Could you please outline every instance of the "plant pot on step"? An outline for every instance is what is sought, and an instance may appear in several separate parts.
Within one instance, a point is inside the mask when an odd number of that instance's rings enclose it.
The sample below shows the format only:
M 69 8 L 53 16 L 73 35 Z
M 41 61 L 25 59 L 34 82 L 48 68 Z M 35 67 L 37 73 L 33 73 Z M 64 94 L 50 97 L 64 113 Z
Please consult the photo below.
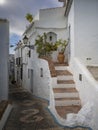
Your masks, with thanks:
M 64 63 L 65 56 L 64 53 L 60 52 L 58 54 L 57 60 L 58 58 L 58 62 L 61 64 Z

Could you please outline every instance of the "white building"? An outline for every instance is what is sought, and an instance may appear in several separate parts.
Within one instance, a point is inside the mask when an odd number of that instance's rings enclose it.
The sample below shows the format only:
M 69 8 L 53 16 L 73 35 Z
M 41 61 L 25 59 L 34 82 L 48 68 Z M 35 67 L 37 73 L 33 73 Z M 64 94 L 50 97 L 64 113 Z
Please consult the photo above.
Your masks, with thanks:
M 59 39 L 67 39 L 68 37 L 68 32 L 65 30 L 67 30 L 66 21 L 65 16 L 64 18 L 65 7 L 57 7 L 59 8 L 45 9 L 41 9 L 39 13 L 35 18 L 34 21 L 27 29 L 24 33 L 23 38 L 26 34 L 29 39 L 28 44 L 33 45 L 35 44 L 35 38 L 36 40 L 38 35 L 43 35 L 43 33 L 47 33 L 48 39 L 49 41 L 49 37 L 50 35 L 52 36 L 52 40 L 55 41 Z M 22 85 L 29 90 L 31 90 L 32 89 L 30 84 L 32 84 L 32 83 L 29 78 L 29 74 L 30 72 L 33 73 L 33 69 L 35 69 L 36 68 L 31 68 L 35 65 L 37 70 L 36 62 L 36 58 L 38 63 L 38 54 L 37 54 L 35 49 L 33 50 L 28 49 L 30 48 L 24 47 L 24 45 L 19 48 L 19 47 L 21 43 L 18 45 L 18 49 L 17 46 L 15 50 L 16 56 L 14 57 L 20 57 L 20 52 L 22 56 L 22 58 L 23 78 L 23 80 Z M 57 61 L 57 55 L 53 54 L 53 57 L 54 61 Z M 39 86 L 38 80 L 37 82 L 33 83 Z M 45 98 L 49 99 L 49 96 L 48 96 L 47 98 L 47 93 Z M 41 66 L 39 66 L 39 71 L 40 73 Z M 31 54 L 29 57 L 28 53 L 32 53 Z M 48 92 L 47 91 L 48 95 L 49 95 L 49 91 Z M 39 77 L 40 79 L 40 75 L 39 73 Z M 18 75 L 15 77 L 19 77 Z M 46 82 L 45 87 L 47 84 Z M 37 73 L 33 74 L 36 75 L 36 74 Z M 36 90 L 36 91 L 40 92 L 37 90 Z M 21 53 L 20 51 L 21 49 Z M 33 75 L 32 73 L 31 75 Z M 35 79 L 34 81 L 36 81 Z M 50 17 L 47 17 L 48 16 Z M 38 76 L 37 77 L 38 79 Z M 44 85 L 44 82 L 43 83 Z M 34 93 L 35 95 L 35 92 Z
M 77 0 L 72 0 L 74 1 L 69 1 L 69 7 L 71 2 L 72 2 L 70 10 L 68 8 L 66 11 L 66 15 L 68 14 L 68 25 L 70 25 L 70 48 L 71 52 L 70 59 L 70 67 L 73 72 L 75 81 L 76 82 L 76 86 L 78 90 L 80 95 L 81 101 L 83 105 L 89 102 L 94 104 L 93 109 L 94 114 L 93 115 L 93 129 L 97 130 L 98 128 L 97 122 L 98 118 L 98 115 L 96 110 L 98 109 L 98 103 L 96 99 L 98 98 L 97 92 L 98 90 L 98 83 L 92 76 L 87 69 L 87 67 L 85 66 L 89 65 L 98 66 L 98 62 L 97 58 L 98 52 L 98 29 L 95 27 L 97 27 L 98 19 L 98 13 L 97 15 L 98 10 L 97 5 L 98 7 L 98 1 L 96 0 L 81 0 L 83 1 Z M 80 78 L 82 75 L 82 81 L 79 80 L 79 76 Z M 67 13 L 68 11 L 69 13 Z
M 29 38 L 27 46 L 28 45 L 34 45 L 35 43 L 35 39 L 36 39 L 38 35 L 42 35 L 45 31 L 49 37 L 51 33 L 54 38 L 54 35 L 52 34 L 56 34 L 56 40 L 60 39 L 69 39 L 69 43 L 67 47 L 67 50 L 65 54 L 67 58 L 64 60 L 67 61 L 69 65 L 66 69 L 67 69 L 73 74 L 73 78 L 75 82 L 76 89 L 78 90 L 79 96 L 81 100 L 82 109 L 78 112 L 78 114 L 69 115 L 66 120 L 63 120 L 57 113 L 55 108 L 56 106 L 55 96 L 59 96 L 60 99 L 62 94 L 64 97 L 65 95 L 61 93 L 57 94 L 55 94 L 54 90 L 58 85 L 57 81 L 62 77 L 51 76 L 51 67 L 50 69 L 51 64 L 45 60 L 43 59 L 39 59 L 37 54 L 36 52 L 36 48 L 31 49 L 27 47 L 22 43 L 20 47 L 16 49 L 16 57 L 19 55 L 17 53 L 21 47 L 21 51 L 22 61 L 23 78 L 21 81 L 23 87 L 27 88 L 30 91 L 35 95 L 49 100 L 49 107 L 52 112 L 59 122 L 63 125 L 67 125 L 72 126 L 79 125 L 92 127 L 95 130 L 97 130 L 98 128 L 97 122 L 98 118 L 97 109 L 98 111 L 98 93 L 97 95 L 98 89 L 98 83 L 93 77 L 89 71 L 88 72 L 87 66 L 98 66 L 98 62 L 97 58 L 98 52 L 98 31 L 97 27 L 98 19 L 98 10 L 97 5 L 98 7 L 98 1 L 96 0 L 81 0 L 83 1 L 77 0 L 60 0 L 58 1 L 64 2 L 65 7 L 56 8 L 48 9 L 44 9 L 40 10 L 39 15 L 36 16 L 33 22 L 27 29 L 24 33 L 23 38 L 25 35 Z M 57 53 L 56 51 L 54 55 L 53 53 L 53 62 L 57 61 Z M 72 103 L 73 105 L 77 104 L 77 102 Z M 59 69 L 62 69 L 61 65 Z M 61 78 L 64 80 L 64 77 Z M 61 103 L 59 101 L 59 103 L 57 105 Z M 58 69 L 57 66 L 56 69 Z M 76 96 L 77 92 L 75 95 Z M 71 102 L 66 102 L 69 103 Z
M 4 19 L 0 19 L 0 100 L 7 99 L 8 97 L 8 66 L 9 52 L 9 23 L 8 21 Z
M 15 80 L 20 87 L 22 84 L 22 82 L 21 82 L 23 74 L 22 73 L 22 63 L 21 65 L 22 61 L 22 55 L 21 44 L 20 41 L 17 45 L 17 47 L 15 49 Z
M 15 76 L 14 78 L 15 74 L 15 59 L 13 58 L 15 58 L 14 54 L 9 54 L 9 78 L 13 83 L 15 80 Z

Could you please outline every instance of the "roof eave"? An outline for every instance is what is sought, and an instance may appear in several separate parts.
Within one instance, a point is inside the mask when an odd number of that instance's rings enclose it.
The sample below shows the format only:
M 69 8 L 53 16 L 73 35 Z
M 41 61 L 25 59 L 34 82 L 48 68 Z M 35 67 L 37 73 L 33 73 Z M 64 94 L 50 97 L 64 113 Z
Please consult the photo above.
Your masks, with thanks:
M 65 16 L 68 16 L 70 10 L 73 0 L 69 0 L 67 4 L 65 12 Z
M 23 34 L 24 36 L 34 24 L 34 22 L 32 22 L 29 26 L 28 28 L 27 26 L 27 28 Z

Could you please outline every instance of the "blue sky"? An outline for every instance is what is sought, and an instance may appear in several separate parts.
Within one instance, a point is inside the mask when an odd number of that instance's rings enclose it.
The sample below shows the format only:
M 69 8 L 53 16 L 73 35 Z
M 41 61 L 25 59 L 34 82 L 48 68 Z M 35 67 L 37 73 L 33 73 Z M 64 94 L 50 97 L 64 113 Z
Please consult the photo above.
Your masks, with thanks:
M 26 27 L 29 23 L 26 21 L 25 16 L 27 13 L 31 13 L 32 15 L 36 15 L 36 13 L 40 10 L 38 9 L 47 8 L 62 6 L 62 3 L 57 0 L 0 0 L 0 18 L 8 19 L 10 23 L 10 44 L 16 45 L 15 44 L 18 42 L 26 28 Z M 13 53 L 13 48 L 12 49 L 11 47 L 10 52 Z

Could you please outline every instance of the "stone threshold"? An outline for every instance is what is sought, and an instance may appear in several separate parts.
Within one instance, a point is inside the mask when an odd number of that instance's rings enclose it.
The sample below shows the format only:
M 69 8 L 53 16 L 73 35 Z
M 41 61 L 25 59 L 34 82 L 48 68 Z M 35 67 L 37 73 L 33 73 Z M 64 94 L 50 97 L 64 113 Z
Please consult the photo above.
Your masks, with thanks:
M 12 109 L 12 103 L 10 101 L 6 100 L 2 100 L 0 103 L 0 130 L 2 130 L 4 126 L 9 115 Z

